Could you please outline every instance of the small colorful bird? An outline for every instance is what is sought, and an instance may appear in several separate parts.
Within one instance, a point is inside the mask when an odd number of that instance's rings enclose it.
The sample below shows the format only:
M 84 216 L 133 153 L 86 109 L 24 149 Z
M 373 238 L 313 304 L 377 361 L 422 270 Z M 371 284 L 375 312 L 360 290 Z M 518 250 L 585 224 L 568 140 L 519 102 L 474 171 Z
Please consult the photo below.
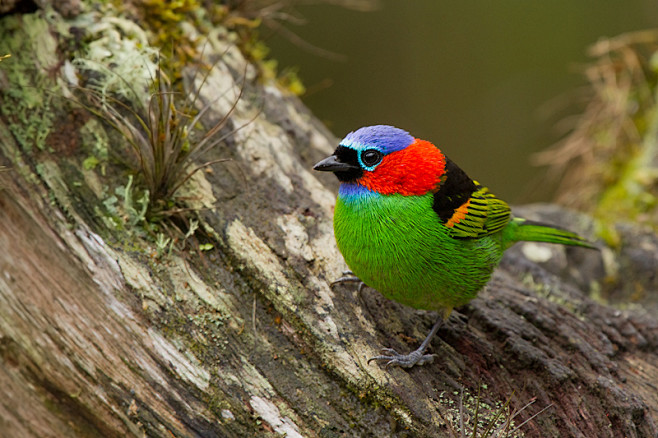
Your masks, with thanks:
M 489 193 L 488 189 L 470 178 L 436 146 L 429 142 L 415 138 L 405 131 L 391 126 L 378 125 L 361 128 L 348 134 L 340 143 L 333 155 L 315 164 L 314 170 L 334 172 L 340 183 L 334 216 L 334 228 L 337 245 L 351 271 L 357 277 L 343 277 L 336 282 L 358 280 L 377 290 L 387 298 L 417 309 L 444 310 L 427 337 L 418 349 L 406 355 L 389 348 L 383 349 L 381 355 L 371 358 L 407 368 L 431 362 L 435 355 L 424 354 L 432 338 L 454 307 L 465 305 L 486 285 L 506 249 L 520 241 L 538 241 L 593 248 L 593 246 L 575 233 L 512 216 L 508 204 Z

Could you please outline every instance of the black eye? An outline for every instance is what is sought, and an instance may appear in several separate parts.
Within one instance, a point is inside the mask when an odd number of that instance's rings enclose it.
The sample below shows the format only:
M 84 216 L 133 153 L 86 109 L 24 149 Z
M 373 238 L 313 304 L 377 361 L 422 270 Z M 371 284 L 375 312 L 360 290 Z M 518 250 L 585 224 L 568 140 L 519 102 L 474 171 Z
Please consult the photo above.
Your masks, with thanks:
M 369 149 L 361 153 L 361 159 L 364 165 L 368 167 L 371 167 L 381 162 L 383 158 L 383 154 L 379 151 L 375 149 Z

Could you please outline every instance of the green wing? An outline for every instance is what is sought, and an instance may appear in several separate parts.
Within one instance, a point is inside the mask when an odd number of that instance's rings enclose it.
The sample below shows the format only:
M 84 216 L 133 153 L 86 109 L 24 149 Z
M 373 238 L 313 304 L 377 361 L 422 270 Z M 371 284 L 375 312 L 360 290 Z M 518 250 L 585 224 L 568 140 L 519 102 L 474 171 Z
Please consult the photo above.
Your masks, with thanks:
M 476 238 L 492 234 L 497 232 L 504 228 L 510 221 L 511 211 L 509 205 L 492 194 L 488 192 L 487 188 L 476 183 L 476 189 L 471 195 L 469 199 L 460 206 L 454 209 L 453 215 L 445 222 L 445 226 L 450 230 L 451 237 L 462 239 Z

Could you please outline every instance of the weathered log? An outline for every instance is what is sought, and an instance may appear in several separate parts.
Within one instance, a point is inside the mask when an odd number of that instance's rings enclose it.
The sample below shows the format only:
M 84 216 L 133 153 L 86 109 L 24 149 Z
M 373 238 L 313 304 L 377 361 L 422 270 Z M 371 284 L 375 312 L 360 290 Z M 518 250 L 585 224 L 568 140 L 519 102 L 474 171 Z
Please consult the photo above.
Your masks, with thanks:
M 658 433 L 658 320 L 655 315 L 657 237 L 625 226 L 624 252 L 523 244 L 509 251 L 488 288 L 469 305 L 457 310 L 430 347 L 437 356 L 435 363 L 407 371 L 366 363 L 383 345 L 404 351 L 416 348 L 436 316 L 387 301 L 374 290 L 329 286 L 345 266 L 334 244 L 331 221 L 336 182 L 311 173 L 311 165 L 332 150 L 336 141 L 295 98 L 285 95 L 273 84 L 259 84 L 248 66 L 246 88 L 226 130 L 246 124 L 206 157 L 233 160 L 196 175 L 185 187 L 192 209 L 186 218 L 199 220 L 199 231 L 188 239 L 212 244 L 211 250 L 198 251 L 196 245 L 177 245 L 170 254 L 159 255 L 153 238 L 125 227 L 112 226 L 103 203 L 126 178 L 116 163 L 105 173 L 81 165 L 102 138 L 115 147 L 122 140 L 90 115 L 67 116 L 60 105 L 43 100 L 15 103 L 33 96 L 13 75 L 6 59 L 1 65 L 0 163 L 9 168 L 0 174 L 0 426 L 1 436 L 160 436 L 164 437 L 267 436 L 460 436 L 460 419 L 469 435 L 477 404 L 481 433 L 506 403 L 519 414 L 513 420 L 519 436 L 652 437 Z M 77 21 L 40 9 L 30 14 L 1 18 L 0 33 L 14 47 L 48 46 L 60 49 L 45 56 L 39 50 L 13 52 L 10 60 L 51 89 L 67 81 L 63 57 Z M 222 31 L 196 41 L 208 66 L 218 60 L 204 82 L 192 71 L 185 70 L 189 90 L 213 108 L 204 121 L 209 126 L 228 112 L 242 81 L 246 61 Z M 594 292 L 624 290 L 634 283 L 645 290 L 644 306 L 611 307 L 592 298 Z M 586 233 L 592 227 L 586 218 L 538 205 L 522 212 Z M 86 19 L 112 27 L 104 11 Z M 605 285 L 613 266 L 621 266 L 613 286 Z M 29 114 L 45 114 L 42 127 Z M 503 408 L 499 423 L 512 415 Z M 46 34 L 28 31 L 37 28 L 48 30 Z M 98 38 L 95 44 L 115 44 Z

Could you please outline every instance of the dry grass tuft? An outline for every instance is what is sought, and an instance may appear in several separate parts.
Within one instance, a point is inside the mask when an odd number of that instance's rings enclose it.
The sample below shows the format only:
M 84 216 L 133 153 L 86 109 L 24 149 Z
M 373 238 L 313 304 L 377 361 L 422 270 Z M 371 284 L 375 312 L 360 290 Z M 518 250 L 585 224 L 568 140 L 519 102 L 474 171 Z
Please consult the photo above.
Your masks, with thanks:
M 551 148 L 537 155 L 536 163 L 549 166 L 550 176 L 561 180 L 557 198 L 558 202 L 591 212 L 599 219 L 609 223 L 616 219 L 632 220 L 655 225 L 658 221 L 657 203 L 658 189 L 658 29 L 625 34 L 596 42 L 588 52 L 595 60 L 586 70 L 591 92 L 586 108 L 567 137 Z

